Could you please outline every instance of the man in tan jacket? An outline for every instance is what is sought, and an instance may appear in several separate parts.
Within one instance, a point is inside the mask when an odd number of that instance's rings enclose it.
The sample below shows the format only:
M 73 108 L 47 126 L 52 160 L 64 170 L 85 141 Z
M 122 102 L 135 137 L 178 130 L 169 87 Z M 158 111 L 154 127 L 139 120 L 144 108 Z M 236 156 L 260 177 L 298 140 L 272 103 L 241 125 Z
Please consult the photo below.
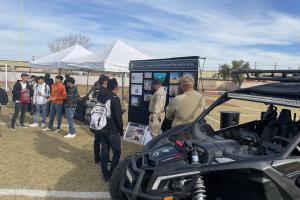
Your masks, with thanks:
M 185 75 L 180 79 L 179 84 L 179 88 L 181 95 L 176 96 L 173 100 L 168 106 L 166 110 L 166 118 L 170 120 L 173 120 L 172 127 L 175 127 L 179 125 L 194 122 L 197 118 L 203 111 L 205 108 L 205 101 L 204 96 L 199 93 L 196 91 L 194 89 L 195 82 L 193 77 L 188 75 Z
M 165 118 L 165 111 L 164 111 L 166 100 L 166 93 L 164 89 L 164 88 L 159 80 L 154 80 L 152 83 L 152 90 L 156 91 L 155 92 L 151 98 L 149 106 L 150 117 L 149 118 L 149 127 L 150 133 L 154 136 L 155 136 L 159 135 L 161 131 L 161 127 L 163 122 Z

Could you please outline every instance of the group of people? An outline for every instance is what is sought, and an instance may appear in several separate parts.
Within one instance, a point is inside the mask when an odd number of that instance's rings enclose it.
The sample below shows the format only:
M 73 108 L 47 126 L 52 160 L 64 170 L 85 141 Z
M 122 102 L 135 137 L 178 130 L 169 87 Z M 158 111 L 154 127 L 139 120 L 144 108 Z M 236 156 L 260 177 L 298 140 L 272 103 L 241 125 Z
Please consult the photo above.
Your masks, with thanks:
M 57 126 L 54 133 L 59 133 L 61 127 L 63 107 L 65 111 L 65 115 L 69 125 L 69 133 L 64 137 L 71 138 L 76 136 L 73 118 L 77 106 L 78 92 L 74 78 L 67 76 L 64 82 L 62 75 L 56 75 L 54 82 L 48 74 L 38 77 L 31 77 L 27 74 L 23 73 L 20 80 L 15 83 L 12 92 L 15 105 L 15 111 L 11 120 L 11 128 L 15 130 L 16 120 L 20 112 L 20 127 L 27 127 L 24 123 L 25 116 L 29 105 L 35 107 L 34 122 L 30 127 L 40 127 L 47 131 L 52 131 L 55 117 L 57 117 Z M 90 130 L 94 135 L 94 159 L 96 164 L 100 164 L 104 181 L 109 181 L 111 175 L 118 164 L 121 153 L 121 138 L 123 135 L 123 123 L 122 116 L 123 112 L 120 99 L 117 94 L 119 89 L 117 80 L 102 74 L 88 93 L 92 95 L 92 100 L 96 102 L 91 112 Z M 205 101 L 203 95 L 194 90 L 195 82 L 192 76 L 186 75 L 179 80 L 179 95 L 175 97 L 165 109 L 166 99 L 166 93 L 162 84 L 159 80 L 154 80 L 151 86 L 154 93 L 151 98 L 149 106 L 149 126 L 150 132 L 153 137 L 157 136 L 162 133 L 161 130 L 162 124 L 165 118 L 172 120 L 172 127 L 192 122 L 196 120 L 205 107 Z M 46 118 L 49 111 L 50 115 L 49 122 L 46 127 Z M 111 150 L 113 155 L 110 163 L 109 158 Z M 95 120 L 97 124 L 92 126 Z M 40 117 L 42 118 L 40 124 Z
M 195 90 L 195 81 L 193 77 L 189 75 L 185 75 L 180 78 L 178 87 L 179 91 L 179 95 L 174 98 L 168 105 L 165 110 L 166 97 L 166 93 L 162 84 L 159 80 L 154 80 L 152 83 L 152 90 L 155 92 L 151 98 L 149 106 L 150 117 L 149 118 L 149 129 L 152 136 L 156 136 L 161 134 L 161 129 L 163 122 L 165 118 L 172 121 L 172 128 L 180 125 L 194 122 L 197 118 L 202 113 L 205 108 L 205 100 L 204 96 Z
M 67 138 L 74 138 L 76 135 L 74 123 L 73 119 L 77 105 L 78 93 L 77 87 L 75 85 L 75 79 L 71 77 L 66 77 L 64 84 L 63 83 L 64 78 L 60 75 L 56 76 L 54 82 L 49 73 L 38 77 L 33 76 L 29 77 L 27 73 L 21 73 L 21 80 L 19 80 L 14 84 L 12 92 L 12 98 L 15 105 L 15 109 L 11 121 L 11 129 L 16 130 L 16 120 L 20 114 L 20 127 L 27 128 L 24 122 L 26 113 L 30 109 L 34 115 L 34 123 L 28 126 L 31 127 L 41 127 L 45 131 L 52 131 L 55 117 L 57 117 L 57 126 L 54 133 L 59 133 L 61 129 L 62 116 L 63 108 L 65 111 L 65 115 L 69 125 L 68 135 L 63 136 Z M 48 125 L 46 127 L 46 116 L 50 113 Z

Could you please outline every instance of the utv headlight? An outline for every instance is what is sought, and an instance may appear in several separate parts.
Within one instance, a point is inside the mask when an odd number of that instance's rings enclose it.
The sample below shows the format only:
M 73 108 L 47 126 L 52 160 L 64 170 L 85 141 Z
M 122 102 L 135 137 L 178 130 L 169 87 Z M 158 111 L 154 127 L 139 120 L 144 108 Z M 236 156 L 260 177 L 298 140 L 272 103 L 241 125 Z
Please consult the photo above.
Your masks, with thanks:
M 179 188 L 180 188 L 182 184 L 184 185 L 186 181 L 190 178 L 193 178 L 194 175 L 199 174 L 200 174 L 200 171 L 195 171 L 191 172 L 177 174 L 164 176 L 157 177 L 157 178 L 154 183 L 152 187 L 152 190 L 157 190 L 164 181 L 164 189 L 167 189 L 165 188 L 169 186 L 167 185 L 174 187 L 174 189 Z

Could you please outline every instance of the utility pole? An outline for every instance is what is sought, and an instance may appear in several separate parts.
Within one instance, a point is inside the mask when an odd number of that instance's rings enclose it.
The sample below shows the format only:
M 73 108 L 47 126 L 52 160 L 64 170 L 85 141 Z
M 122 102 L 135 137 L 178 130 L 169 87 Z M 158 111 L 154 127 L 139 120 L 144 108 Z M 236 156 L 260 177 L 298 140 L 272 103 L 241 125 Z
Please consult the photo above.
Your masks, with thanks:
M 24 40 L 23 35 L 24 28 L 23 11 L 24 7 L 23 4 L 23 0 L 20 0 L 20 8 L 19 25 L 19 62 L 24 60 L 24 43 L 23 38 Z
M 254 67 L 255 71 L 256 69 L 257 65 L 256 67 L 257 62 L 254 62 Z
M 276 71 L 277 68 L 277 64 L 275 60 L 274 70 L 275 69 Z

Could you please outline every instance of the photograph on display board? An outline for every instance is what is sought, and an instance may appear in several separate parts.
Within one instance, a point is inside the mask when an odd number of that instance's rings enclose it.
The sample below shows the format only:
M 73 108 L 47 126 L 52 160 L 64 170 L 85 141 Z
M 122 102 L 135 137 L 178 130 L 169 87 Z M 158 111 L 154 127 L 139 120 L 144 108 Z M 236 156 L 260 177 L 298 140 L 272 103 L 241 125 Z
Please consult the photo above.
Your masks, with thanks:
M 132 73 L 131 76 L 131 83 L 143 83 L 143 73 Z
M 150 91 L 151 89 L 152 80 L 144 80 L 144 90 L 146 90 Z
M 171 72 L 170 75 L 170 84 L 178 84 L 179 78 L 180 80 L 181 73 L 179 72 Z
M 147 93 L 144 93 L 144 101 L 149 102 L 150 102 L 152 95 L 153 94 L 149 92 L 145 92 Z
M 165 82 L 167 75 L 167 73 L 155 73 L 154 72 L 153 77 L 155 80 L 159 80 L 162 84 Z
M 174 96 L 178 95 L 178 85 L 170 85 L 169 88 L 169 94 L 170 96 Z
M 152 72 L 145 72 L 144 74 L 144 78 L 147 79 L 152 79 Z
M 125 133 L 123 139 L 127 141 L 139 144 L 143 144 L 144 139 L 146 134 L 148 130 L 148 126 L 141 124 L 130 122 L 129 123 Z
M 134 95 L 142 95 L 142 86 L 144 85 L 132 84 L 131 87 L 131 94 Z
M 141 97 L 139 96 L 132 96 L 131 99 L 131 106 L 141 106 Z

